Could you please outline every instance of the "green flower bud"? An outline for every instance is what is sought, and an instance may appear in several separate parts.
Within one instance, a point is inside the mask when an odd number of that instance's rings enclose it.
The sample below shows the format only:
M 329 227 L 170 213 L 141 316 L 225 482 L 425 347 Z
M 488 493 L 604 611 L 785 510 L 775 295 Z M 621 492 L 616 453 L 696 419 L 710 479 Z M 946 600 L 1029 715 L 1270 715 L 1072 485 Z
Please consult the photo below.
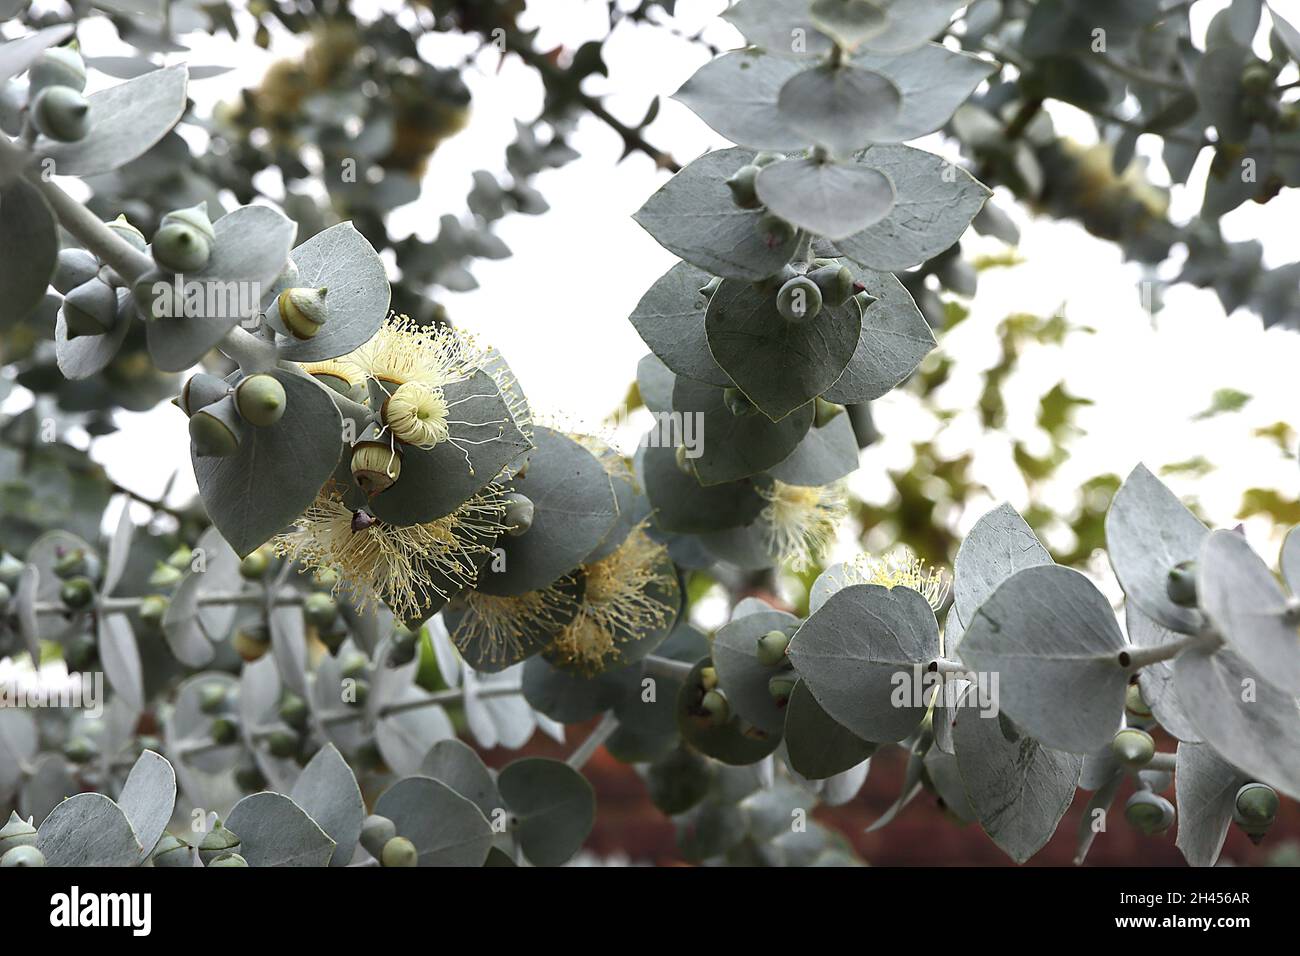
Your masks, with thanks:
M 83 610 L 93 603 L 95 596 L 93 583 L 86 577 L 76 577 L 64 582 L 60 590 L 60 598 L 66 607 L 72 610 Z
M 1152 836 L 1166 832 L 1173 824 L 1176 816 L 1174 807 L 1168 800 L 1147 790 L 1138 790 L 1129 799 L 1125 807 L 1125 816 L 1129 823 L 1145 835 Z
M 386 842 L 381 851 L 380 858 L 381 865 L 385 867 L 413 867 L 418 866 L 418 853 L 413 843 L 409 840 L 400 836 L 395 836 Z
M 237 741 L 239 734 L 239 723 L 234 717 L 222 716 L 213 720 L 209 729 L 209 733 L 213 741 L 222 746 L 232 744 Z
M 369 815 L 363 822 L 360 835 L 360 844 L 373 856 L 377 858 L 381 856 L 384 847 L 396 834 L 395 824 L 389 818 L 378 815 Z
M 76 49 L 66 46 L 47 48 L 30 68 L 28 76 L 29 88 L 29 95 L 33 97 L 42 90 L 57 86 L 69 88 L 75 92 L 80 93 L 84 91 L 87 79 L 86 67 L 83 58 Z
M 226 709 L 229 701 L 229 691 L 226 685 L 214 682 L 204 685 L 199 692 L 199 708 L 202 713 L 209 715 L 217 714 Z
M 506 502 L 505 511 L 502 522 L 509 529 L 507 533 L 511 536 L 520 536 L 524 534 L 531 528 L 535 515 L 535 506 L 531 499 L 525 495 L 517 492 L 510 492 L 505 497 Z
M 1243 91 L 1249 95 L 1256 96 L 1264 94 L 1272 88 L 1274 81 L 1274 75 L 1267 65 L 1261 62 L 1254 62 L 1244 68 L 1241 75 L 1241 84 Z
M 727 722 L 730 716 L 730 706 L 725 696 L 721 690 L 716 689 L 705 692 L 700 703 L 700 710 L 707 723 L 713 726 L 718 726 Z
M 69 639 L 64 649 L 64 660 L 69 670 L 76 672 L 85 672 L 93 670 L 98 661 L 98 649 L 96 639 L 89 634 L 79 634 Z
M 205 834 L 198 847 L 200 859 L 205 866 L 209 865 L 217 858 L 228 852 L 235 852 L 239 849 L 241 841 L 237 835 L 227 829 L 218 821 L 212 830 Z
M 251 663 L 261 658 L 266 652 L 269 647 L 269 638 L 266 634 L 264 628 L 251 629 L 247 628 L 241 628 L 236 631 L 232 644 L 235 650 L 245 662 Z
M 98 755 L 99 749 L 94 740 L 84 734 L 70 738 L 63 746 L 62 751 L 66 759 L 75 764 L 82 765 L 90 762 Z
M 210 261 L 213 243 L 201 231 L 184 222 L 172 222 L 161 226 L 155 233 L 151 249 L 154 260 L 162 270 L 176 273 L 191 273 L 201 271 Z
M 1169 571 L 1167 581 L 1167 594 L 1170 600 L 1175 604 L 1182 607 L 1194 608 L 1198 605 L 1197 582 L 1197 562 L 1193 560 L 1187 560 L 1177 564 Z
M 814 426 L 820 428 L 826 426 L 837 416 L 845 411 L 845 406 L 830 402 L 820 397 L 815 400 L 815 409 Z
M 0 868 L 21 867 L 45 867 L 45 859 L 42 853 L 35 846 L 25 845 L 10 850 L 0 857 Z
M 1280 802 L 1277 793 L 1267 784 L 1252 782 L 1241 787 L 1236 796 L 1233 813 L 1234 822 L 1256 843 L 1260 841 L 1275 821 Z
M 8 586 L 0 581 L 0 615 L 7 611 L 12 599 L 12 592 Z
M 84 139 L 90 128 L 90 105 L 86 98 L 77 90 L 64 86 L 52 86 L 44 89 L 33 99 L 30 111 L 31 119 L 37 130 L 49 138 L 61 142 L 74 142 Z
M 347 633 L 346 629 L 341 628 L 337 629 L 330 629 L 318 632 L 318 638 L 327 649 L 331 655 L 336 655 L 347 637 Z
M 148 580 L 148 584 L 152 587 L 162 589 L 174 586 L 183 578 L 183 572 L 166 563 L 160 563 L 155 566 Z
M 301 340 L 306 340 L 315 336 L 326 318 L 325 301 L 327 288 L 314 289 L 297 287 L 288 289 L 280 293 L 276 300 L 279 317 L 285 329 L 294 337 Z
M 774 667 L 783 662 L 790 640 L 790 636 L 779 630 L 772 630 L 758 638 L 756 655 L 761 664 L 770 667 Z
M 235 852 L 226 852 L 215 857 L 211 863 L 206 865 L 210 867 L 248 867 L 248 864 L 244 857 Z
M 757 154 L 753 161 L 753 165 L 761 168 L 784 159 L 784 155 L 780 153 L 769 151 L 762 151 Z
M 777 216 L 770 214 L 766 214 L 759 219 L 756 225 L 757 233 L 764 244 L 770 249 L 774 249 L 787 243 L 794 239 L 796 231 L 794 226 Z
M 167 597 L 155 594 L 146 596 L 142 599 L 139 611 L 139 616 L 142 623 L 152 628 L 157 628 L 162 622 L 170 603 Z M 163 567 L 172 574 L 179 575 L 177 571 L 164 565 Z
M 1281 106 L 1278 113 L 1277 121 L 1278 131 L 1285 133 L 1294 132 L 1300 129 L 1300 108 L 1294 103 L 1288 103 Z
M 273 730 L 265 738 L 265 742 L 270 753 L 277 758 L 286 759 L 293 757 L 298 751 L 300 743 L 299 737 L 295 734 L 281 730 Z
M 0 856 L 19 846 L 34 846 L 37 841 L 37 830 L 30 819 L 24 820 L 13 810 L 4 827 L 0 829 Z
M 171 834 L 164 834 L 157 843 L 151 855 L 151 859 L 156 867 L 189 867 L 192 863 L 192 854 L 190 845 Z
M 283 386 L 275 376 L 264 373 L 247 376 L 236 386 L 235 395 L 237 408 L 242 418 L 257 427 L 265 427 L 274 424 L 282 418 L 286 407 L 286 394 Z
M 172 211 L 164 215 L 160 221 L 160 226 L 166 226 L 176 224 L 187 226 L 197 231 L 210 243 L 216 243 L 216 236 L 214 228 L 208 215 L 206 202 L 200 202 L 194 206 Z
M 149 245 L 142 232 L 130 223 L 124 214 L 118 216 L 116 220 L 110 221 L 105 225 L 120 238 L 124 239 L 140 252 L 145 252 Z
M 242 559 L 240 566 L 241 576 L 248 580 L 254 581 L 261 580 L 267 573 L 270 568 L 272 553 L 266 546 L 261 546 Z
M 793 324 L 801 324 L 815 319 L 820 313 L 823 302 L 821 290 L 813 280 L 806 276 L 798 276 L 787 281 L 777 293 L 777 308 L 782 318 Z
M 240 761 L 235 770 L 234 777 L 236 784 L 247 793 L 257 792 L 266 788 L 268 782 L 255 761 L 251 756 L 247 759 Z
M 16 588 L 18 580 L 26 565 L 11 554 L 0 552 L 0 582 L 12 590 Z
M 73 577 L 86 576 L 89 572 L 89 566 L 84 549 L 78 548 L 73 548 L 60 555 L 53 567 L 55 575 L 64 581 Z
M 242 433 L 245 427 L 236 410 L 232 396 L 226 396 L 220 400 L 204 407 L 189 418 L 189 432 L 195 454 L 199 457 L 231 457 L 240 449 Z
M 1146 731 L 1135 728 L 1126 728 L 1117 732 L 1112 742 L 1112 753 L 1120 764 L 1131 769 L 1135 769 L 1145 766 L 1153 759 L 1155 752 L 1154 740 Z
M 847 267 L 836 265 L 830 265 L 814 269 L 807 277 L 817 284 L 825 304 L 835 307 L 842 305 L 855 294 L 855 281 L 852 272 Z
M 1152 717 L 1152 711 L 1145 701 L 1139 683 L 1130 683 L 1126 690 L 1126 710 L 1131 714 L 1144 718 Z
M 117 294 L 108 284 L 97 278 L 93 278 L 76 287 L 64 298 L 62 308 L 68 340 L 82 336 L 107 334 L 115 327 L 118 317 L 118 307 Z
M 400 478 L 403 454 L 396 448 L 380 442 L 362 441 L 353 446 L 351 461 L 352 475 L 357 484 L 368 497 L 381 493 L 389 489 Z
M 718 686 L 718 679 L 716 669 L 711 666 L 700 668 L 699 677 L 701 687 L 706 691 L 712 690 Z
M 769 679 L 768 686 L 769 694 L 779 707 L 784 707 L 792 694 L 797 678 L 792 671 L 785 671 L 774 675 Z
M 59 252 L 54 275 L 50 283 L 62 294 L 67 295 L 75 288 L 97 277 L 101 266 L 99 261 L 94 255 L 83 249 L 73 247 L 63 249 Z
M 191 416 L 203 408 L 218 401 L 230 393 L 230 387 L 223 378 L 204 372 L 200 372 L 188 378 L 174 402 L 186 415 Z M 185 548 L 184 560 L 176 565 L 182 570 L 187 569 L 190 561 L 191 549 Z
M 284 697 L 278 709 L 279 717 L 288 725 L 298 730 L 304 730 L 308 724 L 309 710 L 306 701 L 301 697 L 289 691 Z
M 729 387 L 723 389 L 723 402 L 734 417 L 745 417 L 755 414 L 758 410 L 751 400 L 737 388 Z
M 405 626 L 398 626 L 395 631 L 390 643 L 389 656 L 389 666 L 401 666 L 413 660 L 417 653 L 418 641 L 418 634 Z
M 303 603 L 303 609 L 304 617 L 308 623 L 317 628 L 328 628 L 334 623 L 338 612 L 338 604 L 330 594 L 315 592 L 306 596 Z
M 756 178 L 761 168 L 751 164 L 742 167 L 733 174 L 726 182 L 736 205 L 743 209 L 753 209 L 758 208 L 763 205 L 758 198 L 755 187 Z

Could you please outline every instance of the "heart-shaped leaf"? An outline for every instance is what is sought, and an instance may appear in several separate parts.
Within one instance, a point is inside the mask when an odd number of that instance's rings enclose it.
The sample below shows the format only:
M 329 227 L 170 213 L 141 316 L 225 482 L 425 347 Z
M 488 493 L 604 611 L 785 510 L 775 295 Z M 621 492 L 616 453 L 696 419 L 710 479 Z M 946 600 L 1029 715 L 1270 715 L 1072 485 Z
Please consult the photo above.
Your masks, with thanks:
M 595 796 L 591 786 L 581 774 L 563 762 L 544 758 L 523 758 L 508 764 L 501 772 L 497 782 L 502 797 L 517 822 L 516 832 L 523 852 L 537 866 L 557 866 L 567 861 L 576 853 L 591 830 L 595 813 Z
M 473 803 L 444 784 L 428 777 L 414 776 L 400 780 L 381 795 L 374 807 L 374 813 L 392 819 L 399 835 L 411 841 L 417 849 L 419 865 L 427 867 L 482 866 L 493 844 L 493 830 L 482 813 Z
M 814 143 L 828 148 L 834 153 L 845 154 L 868 145 L 874 138 L 875 131 L 886 127 L 898 117 L 902 101 L 900 91 L 887 77 L 856 65 L 842 63 L 820 65 L 803 71 L 790 78 L 780 90 L 777 103 L 780 117 L 792 128 L 808 137 Z
M 260 792 L 244 797 L 232 809 L 225 822 L 225 827 L 240 838 L 239 852 L 251 867 L 323 867 L 329 865 L 335 846 L 334 840 L 290 797 L 272 792 Z

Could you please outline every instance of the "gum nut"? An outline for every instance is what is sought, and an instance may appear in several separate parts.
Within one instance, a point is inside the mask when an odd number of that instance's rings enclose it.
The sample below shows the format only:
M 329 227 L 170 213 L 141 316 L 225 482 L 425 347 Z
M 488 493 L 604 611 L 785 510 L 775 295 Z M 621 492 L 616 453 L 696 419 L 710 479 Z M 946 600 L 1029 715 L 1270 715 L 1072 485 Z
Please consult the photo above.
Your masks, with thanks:
M 238 739 L 239 731 L 238 722 L 232 718 L 226 717 L 218 717 L 212 721 L 209 730 L 212 740 L 219 745 L 225 746 L 233 743 Z
M 275 376 L 264 373 L 247 376 L 236 386 L 235 395 L 237 408 L 242 418 L 257 427 L 267 427 L 279 421 L 284 415 L 287 400 L 283 386 Z
M 507 533 L 511 536 L 517 537 L 526 533 L 532 526 L 535 515 L 535 507 L 533 501 L 524 494 L 516 492 L 511 492 L 505 495 L 505 511 L 503 517 L 503 523 L 508 529 Z
M 270 567 L 270 553 L 263 547 L 259 547 L 243 558 L 239 569 L 242 577 L 248 580 L 259 580 L 264 577 Z
M 340 670 L 340 677 L 346 679 L 356 679 L 366 676 L 369 671 L 369 659 L 362 653 L 352 653 L 342 664 Z
M 1151 762 L 1155 752 L 1155 744 L 1150 734 L 1143 730 L 1132 728 L 1125 728 L 1116 733 L 1112 742 L 1112 752 L 1117 761 L 1122 765 L 1129 768 L 1139 768 Z
M 401 475 L 402 455 L 397 449 L 386 444 L 374 442 L 361 442 L 353 447 L 350 467 L 354 479 L 363 492 L 369 497 L 379 494 L 391 488 Z
M 212 715 L 219 713 L 226 707 L 229 697 L 228 687 L 218 683 L 210 683 L 201 688 L 199 694 L 199 708 L 202 713 Z
M 373 856 L 378 858 L 387 842 L 397 835 L 393 820 L 380 815 L 369 815 L 363 822 L 360 835 L 360 843 Z
M 90 128 L 90 104 L 80 92 L 65 86 L 51 86 L 39 92 L 32 103 L 30 114 L 33 124 L 39 132 L 51 139 L 61 142 L 74 142 L 84 139 Z
M 166 226 L 172 224 L 180 224 L 188 226 L 196 230 L 211 242 L 215 242 L 216 238 L 214 229 L 207 212 L 206 202 L 200 202 L 194 206 L 172 211 L 164 215 L 160 221 L 160 226 Z
M 1256 782 L 1252 782 L 1241 787 L 1236 796 L 1233 816 L 1236 823 L 1246 829 L 1264 830 L 1271 826 L 1276 818 L 1280 803 L 1277 793 L 1268 785 Z
M 151 627 L 160 625 L 170 604 L 169 598 L 155 594 L 146 596 L 142 599 L 138 614 L 142 622 Z M 166 568 L 169 572 L 176 573 L 174 569 Z
M 99 754 L 99 749 L 93 740 L 86 736 L 80 735 L 70 739 L 62 748 L 63 755 L 71 762 L 79 765 L 87 763 L 94 759 Z
M 13 848 L 0 857 L 0 868 L 23 867 L 45 867 L 45 856 L 34 846 L 27 845 Z
M 74 577 L 64 582 L 60 590 L 60 597 L 65 606 L 73 610 L 83 610 L 93 602 L 95 594 L 93 584 L 87 577 Z
M 167 564 L 160 563 L 155 568 L 148 579 L 149 586 L 156 588 L 168 588 L 177 584 L 184 576 L 183 572 Z M 143 605 L 142 607 L 142 618 L 143 616 Z
M 1129 799 L 1125 807 L 1125 816 L 1129 823 L 1147 836 L 1157 835 L 1166 831 L 1173 825 L 1176 814 L 1173 805 L 1165 798 L 1146 790 L 1138 790 Z
M 255 760 L 251 758 L 245 760 L 241 760 L 234 770 L 234 778 L 237 785 L 247 793 L 257 792 L 267 787 L 267 780 L 260 770 Z
M 98 660 L 98 648 L 96 640 L 89 634 L 82 634 L 70 638 L 64 648 L 64 659 L 70 671 L 85 672 L 93 670 Z
M 64 315 L 67 337 L 71 339 L 86 335 L 102 335 L 112 330 L 116 323 L 118 312 L 116 294 L 111 286 L 97 278 L 93 278 L 72 289 L 64 299 L 62 309 Z
M 140 252 L 144 252 L 148 247 L 148 243 L 142 232 L 130 223 L 124 214 L 119 216 L 114 220 L 106 223 L 107 227 L 119 237 L 127 241 Z
M 260 630 L 254 631 L 243 627 L 236 631 L 232 644 L 235 650 L 244 661 L 250 663 L 254 662 L 262 657 L 269 647 L 269 638 Z
M 85 551 L 80 548 L 75 548 L 65 552 L 56 562 L 53 569 L 56 576 L 63 580 L 87 575 L 89 567 Z
M 26 565 L 12 555 L 0 550 L 0 581 L 12 590 L 16 588 L 20 576 Z
M 824 302 L 833 307 L 837 307 L 845 303 L 854 293 L 855 280 L 851 271 L 847 267 L 836 265 L 828 265 L 814 270 L 808 275 L 818 286 L 822 294 Z
M 61 250 L 58 255 L 54 274 L 51 283 L 59 293 L 66 295 L 78 286 L 97 277 L 100 267 L 99 260 L 91 253 L 83 249 L 72 247 Z
M 36 845 L 37 837 L 37 831 L 30 819 L 26 820 L 21 817 L 13 810 L 4 827 L 0 829 L 0 856 L 16 847 Z
M 223 378 L 204 372 L 199 372 L 189 378 L 184 385 L 177 399 L 177 404 L 187 415 L 191 415 L 225 397 L 229 393 L 230 387 Z M 190 561 L 190 550 L 188 547 L 179 567 L 188 568 Z
M 773 700 L 783 706 L 788 700 L 793 691 L 797 678 L 793 672 L 784 672 L 773 675 L 769 680 L 768 685 L 769 693 Z
M 1126 710 L 1130 713 L 1143 718 L 1152 717 L 1152 712 L 1143 697 L 1140 684 L 1131 682 L 1126 689 Z
M 793 239 L 796 233 L 794 226 L 777 216 L 769 214 L 761 217 L 756 224 L 756 230 L 761 239 L 770 250 L 783 245 Z
M 414 867 L 418 865 L 418 853 L 413 843 L 404 837 L 396 836 L 386 842 L 381 851 L 380 858 L 381 865 L 385 867 Z
M 718 681 L 716 669 L 711 666 L 700 668 L 699 677 L 701 687 L 706 691 L 711 690 L 717 687 Z
M 306 701 L 301 697 L 292 693 L 287 693 L 278 708 L 279 717 L 288 725 L 297 729 L 302 729 L 307 725 L 309 713 Z
M 1193 560 L 1187 560 L 1179 563 L 1169 570 L 1167 581 L 1167 595 L 1171 602 L 1181 607 L 1194 608 L 1198 605 L 1197 581 L 1197 562 Z
M 310 339 L 316 335 L 326 318 L 325 304 L 328 288 L 315 289 L 299 287 L 293 287 L 285 290 L 278 295 L 276 300 L 279 316 L 283 325 L 292 336 L 301 340 Z
M 87 79 L 85 63 L 79 52 L 71 47 L 63 46 L 46 49 L 29 69 L 28 77 L 29 85 L 29 96 L 35 96 L 39 91 L 56 86 L 67 87 L 78 93 L 84 92 Z
M 218 408 L 222 403 L 217 402 L 192 415 L 189 420 L 189 432 L 197 457 L 229 457 L 237 452 L 240 444 L 237 432 L 224 420 L 209 410 Z
M 303 611 L 304 617 L 308 623 L 317 628 L 326 628 L 333 624 L 337 615 L 338 605 L 334 598 L 328 594 L 317 592 L 306 595 L 303 602 Z
M 721 691 L 716 689 L 707 691 L 701 699 L 700 709 L 710 724 L 716 726 L 725 723 L 730 715 L 730 708 L 726 698 Z
M 763 205 L 756 194 L 755 181 L 761 167 L 752 164 L 740 167 L 726 182 L 736 205 L 743 209 L 754 209 Z
M 368 700 L 370 691 L 370 685 L 368 680 L 358 678 L 353 681 L 352 690 L 350 697 L 347 701 L 351 706 L 360 707 L 364 707 Z
M 784 660 L 790 637 L 782 631 L 772 630 L 758 638 L 756 655 L 759 662 L 766 666 L 773 667 L 778 665 Z
M 199 856 L 205 867 L 224 853 L 237 851 L 240 845 L 240 838 L 219 823 L 205 835 L 199 845 Z
M 818 397 L 815 401 L 815 410 L 814 425 L 819 428 L 824 427 L 845 410 L 844 406 Z
M 778 291 L 776 303 L 778 312 L 787 322 L 798 324 L 810 321 L 820 313 L 823 301 L 821 291 L 815 282 L 807 276 L 798 276 L 787 281 Z
M 151 857 L 153 864 L 157 867 L 188 867 L 192 865 L 192 849 L 188 844 L 171 834 L 165 834 L 158 842 L 153 851 Z
M 268 734 L 265 739 L 268 751 L 277 758 L 286 759 L 293 756 L 298 750 L 299 744 L 298 735 L 282 730 L 275 730 Z
M 154 261 L 164 270 L 180 274 L 197 272 L 203 269 L 210 261 L 212 250 L 212 241 L 192 226 L 184 223 L 174 222 L 160 227 L 155 234 L 151 248 Z
M 208 867 L 248 867 L 249 865 L 243 857 L 237 853 L 231 852 L 226 852 L 215 857 L 211 863 L 207 864 Z

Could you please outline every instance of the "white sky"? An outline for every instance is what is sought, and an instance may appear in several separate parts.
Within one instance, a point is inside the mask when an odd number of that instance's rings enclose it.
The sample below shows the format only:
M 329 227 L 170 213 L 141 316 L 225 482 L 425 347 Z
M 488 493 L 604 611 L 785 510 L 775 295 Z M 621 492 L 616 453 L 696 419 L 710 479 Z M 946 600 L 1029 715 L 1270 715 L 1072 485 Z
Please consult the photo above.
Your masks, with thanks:
M 969 321 L 939 341 L 939 349 L 956 359 L 954 379 L 944 394 L 954 406 L 974 403 L 980 370 L 994 363 L 996 343 L 991 329 L 1016 310 L 1049 313 L 1064 305 L 1070 320 L 1096 328 L 1097 335 L 1073 339 L 1069 351 L 1038 349 L 1009 387 L 1010 432 L 1032 438 L 1038 397 L 1063 377 L 1071 393 L 1095 400 L 1077 419 L 1086 431 L 1053 487 L 1053 504 L 1069 511 L 1081 480 L 1107 470 L 1125 474 L 1138 460 L 1157 467 L 1201 454 L 1220 467 L 1207 478 L 1169 481 L 1179 494 L 1198 499 L 1214 522 L 1232 525 L 1243 489 L 1261 485 L 1295 497 L 1300 470 L 1268 441 L 1250 436 L 1254 428 L 1294 418 L 1300 403 L 1300 332 L 1266 331 L 1247 313 L 1225 316 L 1214 294 L 1177 286 L 1154 323 L 1140 306 L 1137 267 L 1123 264 L 1116 248 L 1075 226 L 1012 210 L 1022 229 L 1021 266 L 984 272 Z M 542 217 L 510 216 L 498 229 L 515 254 L 505 261 L 475 263 L 478 291 L 440 295 L 456 323 L 503 349 L 537 410 L 571 420 L 597 422 L 620 402 L 646 349 L 626 319 L 644 290 L 676 261 L 629 218 L 666 177 L 639 154 L 616 166 L 622 143 L 596 119 L 585 118 L 572 140 L 582 159 L 537 181 L 552 210 Z M 540 83 L 518 60 L 485 55 L 467 79 L 474 96 L 474 118 L 466 131 L 442 145 L 431 163 L 420 201 L 395 212 L 392 231 L 434 237 L 442 213 L 461 214 L 475 168 L 501 172 L 515 117 L 529 119 L 541 108 Z M 605 46 L 610 78 L 593 86 L 617 116 L 636 123 L 655 94 L 663 98 L 661 113 L 646 137 L 684 162 L 725 142 L 669 96 L 707 59 L 707 52 L 661 30 L 623 25 Z M 121 432 L 97 442 L 95 455 L 118 481 L 148 496 L 160 492 L 173 469 L 180 469 L 176 496 L 193 491 L 185 418 L 168 404 L 144 415 L 120 413 Z M 935 424 L 906 397 L 888 397 L 875 406 L 886 441 L 866 453 L 854 487 L 872 500 L 889 500 L 884 465 L 906 463 L 912 442 L 933 433 Z M 1292 233 L 1300 205 L 1293 189 L 1262 208 L 1249 203 L 1223 220 L 1229 239 L 1261 238 L 1271 266 L 1300 258 Z M 944 447 L 977 449 L 976 474 L 998 498 L 1024 505 L 1024 486 L 1010 459 L 1010 438 L 958 424 L 943 434 Z M 543 28 L 539 46 L 576 45 L 605 34 L 604 3 L 581 0 L 530 0 L 527 22 Z M 274 56 L 197 35 L 191 64 L 237 62 L 233 74 L 195 84 L 192 93 L 203 107 L 257 81 Z M 725 0 L 678 0 L 678 24 L 687 32 L 711 22 L 709 37 L 724 48 L 737 43 L 737 34 L 715 17 Z M 1190 417 L 1208 405 L 1214 389 L 1233 387 L 1256 396 L 1244 411 L 1196 423 Z M 425 56 L 450 66 L 473 47 L 459 38 L 431 37 Z M 1175 189 L 1173 208 L 1177 216 L 1196 209 L 1208 157 L 1203 157 L 1190 189 Z M 122 54 L 108 30 L 83 30 L 83 45 L 93 55 Z M 1088 141 L 1087 124 L 1067 108 L 1052 110 L 1061 127 Z M 1277 549 L 1266 521 L 1247 528 L 1267 557 Z M 969 233 L 967 251 L 1000 252 L 1001 244 Z M 1293 22 L 1300 22 L 1300 0 L 1273 4 Z M 299 41 L 277 36 L 276 57 L 293 54 Z M 1215 3 L 1198 3 L 1195 25 L 1202 32 Z M 984 510 L 976 506 L 959 520 L 964 531 Z M 921 145 L 939 152 L 946 146 L 932 137 Z

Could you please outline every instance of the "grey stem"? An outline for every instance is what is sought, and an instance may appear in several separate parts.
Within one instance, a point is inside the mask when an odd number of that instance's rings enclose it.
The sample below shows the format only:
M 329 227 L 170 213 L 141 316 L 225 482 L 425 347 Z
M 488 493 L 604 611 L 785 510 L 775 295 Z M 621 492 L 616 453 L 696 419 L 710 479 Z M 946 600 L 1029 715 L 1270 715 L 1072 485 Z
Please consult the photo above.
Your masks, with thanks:
M 606 713 L 600 722 L 580 745 L 567 758 L 566 763 L 575 770 L 580 770 L 591 757 L 606 741 L 618 727 L 618 719 L 611 713 Z
M 154 268 L 153 259 L 114 232 L 91 211 L 70 196 L 53 181 L 37 176 L 29 179 L 46 200 L 56 215 L 61 225 L 77 238 L 85 248 L 110 267 L 130 286 Z
M 425 707 L 450 703 L 457 703 L 465 698 L 464 688 L 451 688 L 445 690 L 437 691 L 424 698 L 388 705 L 379 709 L 378 716 L 382 718 Z M 510 696 L 522 692 L 519 685 L 510 684 L 506 685 L 491 685 L 477 690 L 474 695 L 480 699 Z M 330 714 L 322 717 L 320 722 L 325 725 L 332 725 L 360 719 L 362 715 L 361 711 Z
M 653 677 L 676 680 L 682 680 L 689 674 L 693 667 L 690 663 L 654 655 L 648 655 L 643 661 L 645 673 Z
M 1172 772 L 1176 770 L 1176 754 L 1171 752 L 1164 752 L 1160 753 L 1156 753 L 1148 763 L 1139 769 Z
M 1175 658 L 1184 651 L 1195 648 L 1211 649 L 1222 644 L 1222 637 L 1212 632 L 1203 632 L 1199 634 L 1188 635 L 1166 644 L 1152 647 L 1129 647 L 1118 654 L 1118 662 L 1121 667 L 1131 672 L 1152 664 Z

